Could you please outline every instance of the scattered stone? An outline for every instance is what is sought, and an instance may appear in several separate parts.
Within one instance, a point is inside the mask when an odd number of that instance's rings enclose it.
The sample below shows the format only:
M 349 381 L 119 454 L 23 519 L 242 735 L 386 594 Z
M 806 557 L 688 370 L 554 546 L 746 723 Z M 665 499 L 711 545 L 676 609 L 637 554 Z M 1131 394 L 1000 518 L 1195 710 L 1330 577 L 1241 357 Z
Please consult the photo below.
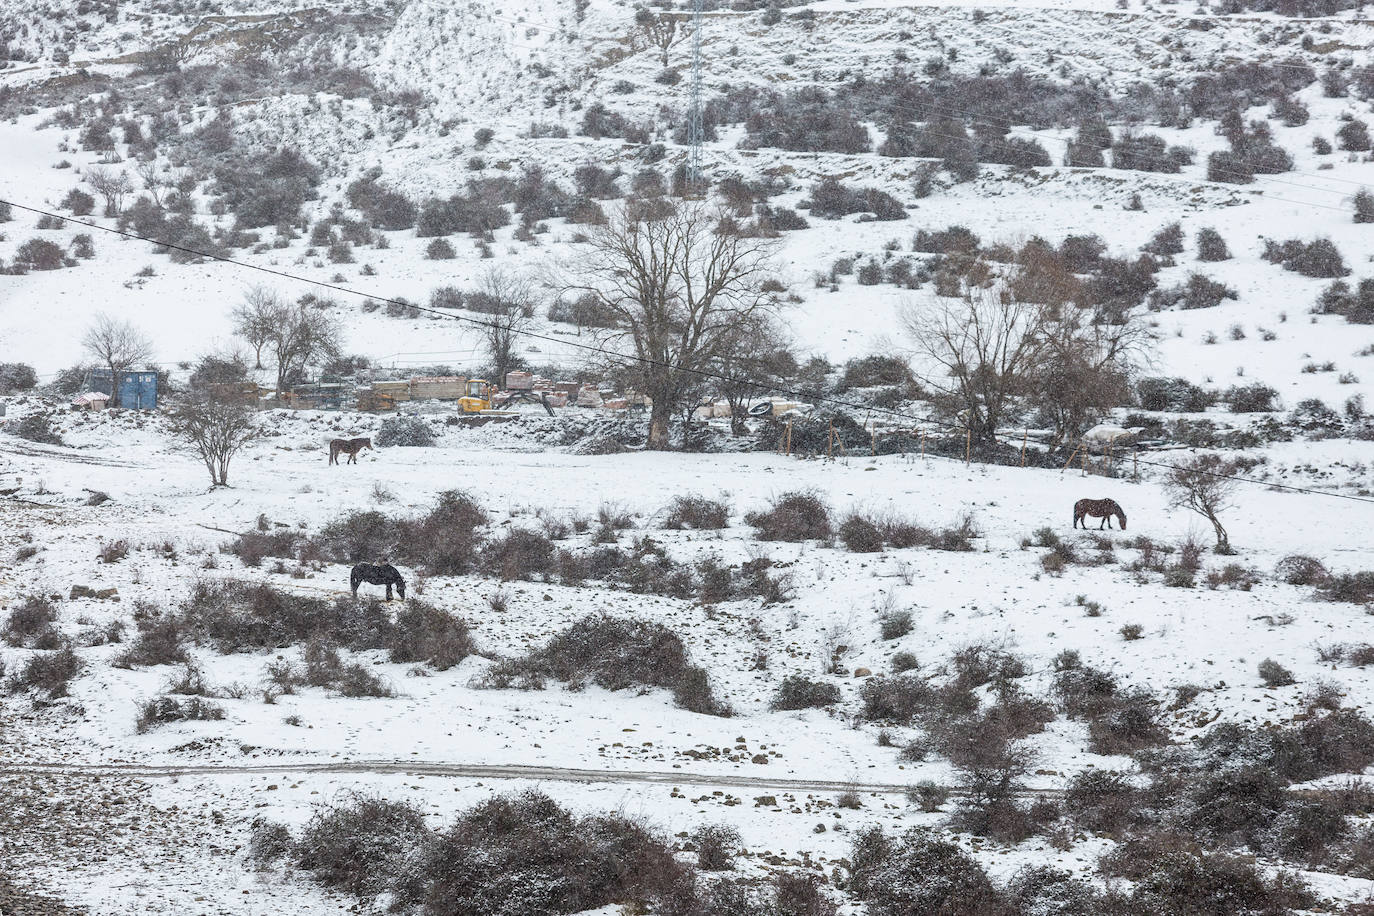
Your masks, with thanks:
M 854 678 L 869 677 L 873 675 L 870 669 L 865 667 L 855 668 L 854 674 Z
M 96 598 L 96 591 L 89 586 L 81 585 L 72 585 L 70 591 L 69 596 L 69 600 L 74 600 L 84 598 Z

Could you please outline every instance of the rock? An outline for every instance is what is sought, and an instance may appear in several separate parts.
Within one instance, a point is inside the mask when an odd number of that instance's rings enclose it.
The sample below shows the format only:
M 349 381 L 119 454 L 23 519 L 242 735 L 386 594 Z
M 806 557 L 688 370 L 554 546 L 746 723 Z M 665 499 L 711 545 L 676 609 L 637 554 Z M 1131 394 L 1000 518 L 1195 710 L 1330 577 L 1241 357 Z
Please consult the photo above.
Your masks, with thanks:
M 110 588 L 102 589 L 95 592 L 95 597 L 102 600 L 114 598 L 118 596 L 117 588 L 111 586 Z
M 777 804 L 775 796 L 768 795 L 766 796 L 759 796 L 755 798 L 755 807 L 776 807 Z
M 865 667 L 855 668 L 853 676 L 857 678 L 864 677 L 868 677 L 872 676 L 871 670 Z
M 761 753 L 755 755 L 750 759 L 753 764 L 769 764 L 769 759 L 767 755 Z
M 69 595 L 69 600 L 74 600 L 82 598 L 95 598 L 97 594 L 95 590 L 88 586 L 82 585 L 72 585 Z
M 813 833 L 819 834 L 827 832 L 827 826 L 823 823 L 817 823 L 813 829 Z

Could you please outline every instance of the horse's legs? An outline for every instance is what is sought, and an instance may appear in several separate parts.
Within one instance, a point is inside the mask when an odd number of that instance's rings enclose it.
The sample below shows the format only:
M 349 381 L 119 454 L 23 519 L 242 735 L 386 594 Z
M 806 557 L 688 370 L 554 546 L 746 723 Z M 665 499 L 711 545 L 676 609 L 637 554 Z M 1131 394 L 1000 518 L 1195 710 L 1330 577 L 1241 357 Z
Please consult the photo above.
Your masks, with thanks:
M 393 598 L 392 593 L 392 583 L 388 582 L 386 585 L 386 601 L 390 602 Z
M 356 600 L 360 582 L 355 581 L 351 583 L 351 587 L 352 597 Z

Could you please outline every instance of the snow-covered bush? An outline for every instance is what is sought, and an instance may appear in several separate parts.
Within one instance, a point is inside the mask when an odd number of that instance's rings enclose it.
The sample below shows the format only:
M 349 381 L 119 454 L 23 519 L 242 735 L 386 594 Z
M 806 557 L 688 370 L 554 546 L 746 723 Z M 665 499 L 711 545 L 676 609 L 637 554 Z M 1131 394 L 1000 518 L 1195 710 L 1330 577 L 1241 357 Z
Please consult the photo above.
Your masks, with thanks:
M 829 538 L 832 532 L 829 508 L 818 494 L 808 491 L 794 491 L 778 497 L 766 511 L 747 513 L 744 521 L 755 528 L 757 539 L 768 541 L 790 541 L 821 540 Z
M 400 415 L 396 415 L 386 418 L 373 440 L 378 447 L 434 447 L 437 441 L 428 424 L 422 418 Z
M 828 706 L 839 702 L 841 697 L 838 687 L 829 683 L 813 680 L 801 675 L 789 675 L 783 679 L 770 702 L 770 708 L 777 710 L 796 710 Z

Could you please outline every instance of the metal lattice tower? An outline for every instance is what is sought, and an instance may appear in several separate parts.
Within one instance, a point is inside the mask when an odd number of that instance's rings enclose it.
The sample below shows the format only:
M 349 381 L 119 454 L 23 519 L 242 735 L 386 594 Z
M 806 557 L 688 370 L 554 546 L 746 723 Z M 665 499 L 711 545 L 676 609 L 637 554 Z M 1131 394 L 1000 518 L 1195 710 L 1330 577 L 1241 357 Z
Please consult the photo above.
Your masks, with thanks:
M 693 0 L 692 20 L 693 24 L 693 53 L 687 130 L 688 152 L 686 178 L 688 193 L 695 195 L 701 191 L 701 155 L 704 136 L 702 113 L 702 62 L 701 47 L 702 25 L 702 0 Z

